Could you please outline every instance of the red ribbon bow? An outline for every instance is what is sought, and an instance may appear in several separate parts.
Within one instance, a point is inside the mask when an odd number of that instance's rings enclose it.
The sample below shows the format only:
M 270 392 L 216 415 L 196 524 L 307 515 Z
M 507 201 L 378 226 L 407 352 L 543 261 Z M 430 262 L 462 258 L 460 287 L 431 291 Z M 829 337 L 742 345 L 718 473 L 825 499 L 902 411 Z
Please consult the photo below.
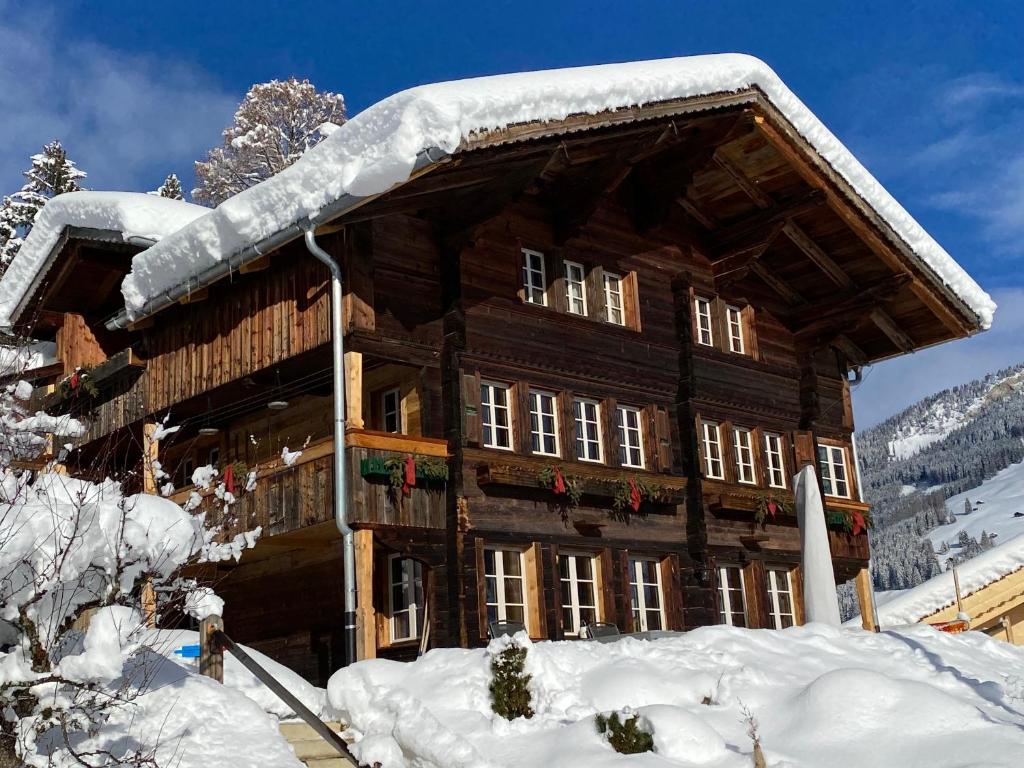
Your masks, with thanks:
M 411 456 L 407 456 L 405 460 L 404 475 L 404 480 L 402 490 L 404 496 L 411 496 L 411 489 L 416 483 L 416 468 L 415 459 Z
M 229 464 L 224 471 L 223 479 L 226 490 L 233 495 L 235 494 L 235 484 L 233 470 L 233 465 Z
M 79 374 L 76 370 L 69 378 L 69 383 L 70 389 L 75 390 L 78 386 L 80 378 Z
M 777 503 L 773 500 L 767 502 L 767 510 L 774 521 L 778 508 Z
M 852 514 L 852 531 L 853 535 L 858 535 L 861 531 L 866 530 L 866 522 L 861 512 L 855 510 Z
M 634 512 L 638 512 L 642 501 L 641 494 L 634 478 L 630 478 L 628 482 L 630 491 L 630 506 Z
M 560 495 L 566 493 L 566 487 L 564 479 L 559 468 L 555 467 L 554 470 L 553 491 L 556 495 Z

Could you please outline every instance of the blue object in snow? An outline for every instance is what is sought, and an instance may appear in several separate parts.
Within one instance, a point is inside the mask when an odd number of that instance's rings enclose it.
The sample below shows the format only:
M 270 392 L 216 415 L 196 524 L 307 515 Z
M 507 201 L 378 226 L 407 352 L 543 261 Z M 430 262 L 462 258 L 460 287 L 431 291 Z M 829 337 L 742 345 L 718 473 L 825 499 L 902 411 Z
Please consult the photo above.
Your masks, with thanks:
M 200 658 L 200 647 L 198 643 L 193 645 L 186 645 L 174 651 L 174 653 L 188 659 Z

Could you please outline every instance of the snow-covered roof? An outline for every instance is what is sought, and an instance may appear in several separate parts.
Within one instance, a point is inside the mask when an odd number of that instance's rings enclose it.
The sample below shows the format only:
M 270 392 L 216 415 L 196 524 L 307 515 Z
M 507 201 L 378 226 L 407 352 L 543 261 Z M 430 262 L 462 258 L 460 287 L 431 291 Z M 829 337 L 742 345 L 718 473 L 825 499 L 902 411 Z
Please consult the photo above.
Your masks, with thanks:
M 574 115 L 591 115 L 722 94 L 762 94 L 802 137 L 903 240 L 922 265 L 964 302 L 985 329 L 991 324 L 996 304 L 762 61 L 747 55 L 721 54 L 493 76 L 419 86 L 388 97 L 352 118 L 288 169 L 234 197 L 134 258 L 132 270 L 122 285 L 129 317 L 146 312 L 148 303 L 243 250 L 308 218 L 345 196 L 376 195 L 408 180 L 420 153 L 435 148 L 448 153 L 506 140 L 501 131 L 524 124 L 551 124 L 551 133 L 559 130 L 558 122 Z
M 879 623 L 883 628 L 917 623 L 943 609 L 956 604 L 953 572 L 949 570 L 878 605 Z M 971 559 L 957 567 L 962 597 L 966 597 L 1024 567 L 1024 533 Z M 857 616 L 847 622 L 845 626 L 861 626 L 861 617 Z
M 144 193 L 79 191 L 60 195 L 47 202 L 40 211 L 29 234 L 0 281 L 0 326 L 9 325 L 12 316 L 22 302 L 33 290 L 49 268 L 51 259 L 63 233 L 68 228 L 78 228 L 118 234 L 123 242 L 135 237 L 158 240 L 178 230 L 210 210 L 204 207 L 181 201 Z

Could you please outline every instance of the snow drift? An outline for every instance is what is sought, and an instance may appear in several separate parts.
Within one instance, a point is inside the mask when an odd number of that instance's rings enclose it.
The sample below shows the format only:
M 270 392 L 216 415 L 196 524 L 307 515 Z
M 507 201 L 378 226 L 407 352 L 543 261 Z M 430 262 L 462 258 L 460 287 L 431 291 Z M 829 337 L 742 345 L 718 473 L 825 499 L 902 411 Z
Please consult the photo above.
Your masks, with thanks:
M 486 650 L 437 649 L 411 664 L 379 660 L 362 662 L 334 674 L 328 687 L 328 700 L 358 740 L 353 749 L 363 762 L 381 761 L 383 768 L 536 768 L 595 768 L 627 765 L 750 768 L 752 745 L 744 719 L 746 710 L 754 716 L 769 766 L 938 768 L 970 765 L 1017 766 L 1024 747 L 1024 651 L 976 633 L 951 637 L 925 627 L 876 634 L 812 624 L 782 631 L 708 627 L 674 637 L 650 641 L 530 643 L 523 635 L 516 639 L 529 647 L 527 663 L 535 717 L 508 722 L 490 713 L 490 654 L 503 647 L 499 640 Z M 655 752 L 638 755 L 617 755 L 596 731 L 593 715 L 627 707 L 637 711 L 653 729 Z

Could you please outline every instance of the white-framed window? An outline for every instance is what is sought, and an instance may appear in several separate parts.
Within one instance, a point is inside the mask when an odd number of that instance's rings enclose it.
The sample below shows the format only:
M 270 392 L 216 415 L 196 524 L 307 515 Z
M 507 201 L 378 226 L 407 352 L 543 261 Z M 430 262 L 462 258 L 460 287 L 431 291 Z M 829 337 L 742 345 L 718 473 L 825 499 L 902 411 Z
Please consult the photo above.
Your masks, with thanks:
M 741 627 L 747 627 L 746 610 L 741 568 L 736 565 L 718 565 L 718 587 L 720 622 L 727 625 Z
M 508 385 L 494 382 L 481 382 L 481 412 L 483 431 L 483 445 L 487 447 L 511 450 L 511 417 L 509 403 L 509 396 L 510 390 Z
M 782 629 L 792 626 L 796 623 L 793 607 L 792 592 L 791 571 L 784 567 L 768 567 L 766 570 L 770 608 L 774 629 Z
M 701 425 L 706 477 L 713 479 L 724 479 L 724 472 L 721 449 L 720 426 L 716 423 L 702 420 Z
M 623 280 L 621 276 L 610 272 L 603 272 L 603 279 L 605 299 L 606 320 L 617 325 L 625 325 L 625 319 L 623 299 Z
M 563 631 L 565 636 L 579 636 L 581 627 L 584 623 L 591 624 L 600 620 L 597 596 L 597 570 L 594 556 L 589 554 L 560 553 L 558 557 L 561 590 L 563 621 Z
M 545 257 L 543 253 L 525 248 L 521 250 L 523 255 L 523 284 L 524 298 L 526 302 L 543 306 L 547 306 Z
M 583 316 L 587 316 L 587 309 L 585 279 L 585 270 L 582 264 L 569 261 L 564 262 L 567 309 L 569 313 Z
M 745 354 L 746 350 L 743 327 L 742 314 L 742 310 L 734 306 L 726 306 L 726 315 L 728 334 L 729 348 L 732 353 Z
M 695 306 L 696 318 L 697 342 L 702 345 L 709 346 L 713 346 L 714 342 L 712 327 L 711 301 L 705 298 L 699 297 L 695 297 L 694 302 Z
M 850 497 L 845 448 L 837 446 L 819 445 L 818 451 L 820 471 L 825 494 L 829 496 L 846 498 Z
M 576 448 L 577 458 L 582 461 L 599 462 L 603 461 L 600 419 L 601 406 L 599 402 L 590 399 L 576 398 L 573 403 L 575 426 Z
M 395 388 L 384 391 L 381 395 L 381 418 L 383 431 L 390 433 L 398 433 L 402 432 L 401 414 L 401 397 L 399 388 Z
M 767 432 L 764 436 L 765 446 L 765 463 L 768 485 L 775 488 L 787 488 L 785 465 L 783 454 L 783 443 L 781 435 Z
M 643 438 L 640 409 L 629 406 L 617 406 L 617 418 L 619 434 L 619 458 L 622 466 L 638 468 L 644 468 Z
M 733 427 L 733 448 L 737 482 L 747 484 L 756 484 L 756 479 L 753 448 L 753 436 L 751 430 L 741 427 Z
M 392 642 L 417 639 L 422 631 L 424 599 L 423 565 L 418 561 L 398 555 L 390 555 L 389 560 L 389 611 L 390 637 Z
M 663 597 L 660 562 L 654 558 L 638 557 L 629 560 L 632 611 L 634 632 L 664 629 Z
M 525 562 L 524 553 L 518 550 L 487 547 L 484 552 L 486 605 L 488 621 L 506 621 L 526 624 L 526 607 Z
M 531 449 L 533 453 L 548 456 L 559 456 L 558 437 L 557 398 L 554 393 L 530 389 Z

